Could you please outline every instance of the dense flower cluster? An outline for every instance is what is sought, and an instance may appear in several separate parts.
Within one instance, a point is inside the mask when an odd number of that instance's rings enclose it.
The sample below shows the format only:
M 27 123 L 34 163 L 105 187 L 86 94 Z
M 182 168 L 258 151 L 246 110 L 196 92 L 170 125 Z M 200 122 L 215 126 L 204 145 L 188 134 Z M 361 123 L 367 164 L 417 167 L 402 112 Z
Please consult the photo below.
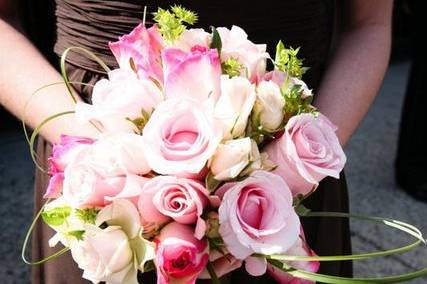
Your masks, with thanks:
M 202 29 L 188 29 L 184 26 L 197 20 L 196 14 L 175 6 L 171 11 L 160 9 L 155 18 L 159 22 L 148 29 L 142 24 L 109 46 L 120 67 L 95 84 L 91 104 L 77 102 L 76 115 L 82 122 L 93 121 L 103 130 L 97 139 L 63 136 L 60 143 L 55 145 L 50 160 L 51 179 L 45 197 L 55 199 L 47 205 L 42 214 L 43 220 L 58 233 L 49 241 L 52 246 L 59 242 L 70 248 L 73 258 L 84 272 L 83 277 L 95 283 L 137 283 L 137 273 L 156 269 L 158 283 L 194 283 L 197 278 L 209 277 L 206 268 L 209 262 L 219 276 L 244 264 L 249 274 L 256 275 L 271 273 L 280 283 L 306 283 L 272 267 L 260 255 L 284 254 L 308 256 L 315 254 L 307 245 L 293 201 L 314 191 L 321 180 L 327 176 L 338 178 L 346 159 L 335 133 L 336 127 L 310 104 L 312 92 L 299 77 L 305 70 L 296 56 L 298 50 L 286 50 L 280 42 L 274 70 L 266 71 L 267 61 L 272 59 L 266 51 L 266 45 L 251 43 L 244 30 L 234 25 L 231 29 L 220 27 L 208 32 Z M 317 271 L 319 262 L 298 262 L 289 264 L 309 271 Z

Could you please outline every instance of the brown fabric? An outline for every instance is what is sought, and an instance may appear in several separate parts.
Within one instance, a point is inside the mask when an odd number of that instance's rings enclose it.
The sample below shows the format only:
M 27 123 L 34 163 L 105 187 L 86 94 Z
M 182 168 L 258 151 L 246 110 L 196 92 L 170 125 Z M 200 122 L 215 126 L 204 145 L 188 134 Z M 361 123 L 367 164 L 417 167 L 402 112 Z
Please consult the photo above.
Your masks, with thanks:
M 199 13 L 200 19 L 199 25 L 206 28 L 210 25 L 223 26 L 239 25 L 248 32 L 250 39 L 258 43 L 268 43 L 269 53 L 274 55 L 274 48 L 278 40 L 282 39 L 288 45 L 295 47 L 301 46 L 302 57 L 306 58 L 305 64 L 311 68 L 305 79 L 311 87 L 317 89 L 330 46 L 334 13 L 333 1 L 308 0 L 286 1 L 265 0 L 252 3 L 240 0 L 188 1 L 178 1 L 178 3 Z M 57 39 L 54 49 L 58 56 L 70 45 L 85 47 L 98 55 L 111 67 L 115 66 L 114 60 L 107 47 L 108 42 L 116 40 L 117 36 L 127 33 L 142 19 L 143 6 L 148 6 L 148 11 L 155 11 L 157 6 L 168 7 L 171 1 L 154 1 L 150 2 L 134 0 L 118 1 L 86 0 L 57 0 L 56 18 L 57 22 Z M 304 227 L 310 246 L 320 255 L 350 254 L 351 250 L 349 226 L 348 221 L 340 219 L 313 218 L 303 220 Z M 82 272 L 72 260 L 70 252 L 42 265 L 33 267 L 32 283 L 57 284 L 72 284 L 89 283 L 81 278 Z M 307 207 L 316 211 L 348 211 L 348 200 L 346 182 L 343 174 L 340 180 L 328 178 L 323 181 L 318 189 L 306 202 Z M 71 53 L 67 61 L 70 80 L 93 83 L 105 76 L 95 63 L 76 53 Z M 59 248 L 50 249 L 47 243 L 53 232 L 46 226 L 40 223 L 36 228 L 33 239 L 33 259 L 40 259 L 50 255 Z M 351 262 L 326 262 L 321 264 L 321 273 L 345 276 L 352 276 Z M 241 269 L 232 274 L 227 280 L 231 283 L 273 283 L 268 275 L 256 278 L 249 276 Z M 35 213 L 39 210 L 48 180 L 46 175 L 37 170 L 35 186 Z M 40 137 L 37 151 L 40 157 L 44 157 L 44 168 L 52 147 Z M 76 89 L 86 101 L 90 101 L 91 87 L 76 86 Z M 147 273 L 144 277 L 144 284 L 155 283 L 155 276 Z

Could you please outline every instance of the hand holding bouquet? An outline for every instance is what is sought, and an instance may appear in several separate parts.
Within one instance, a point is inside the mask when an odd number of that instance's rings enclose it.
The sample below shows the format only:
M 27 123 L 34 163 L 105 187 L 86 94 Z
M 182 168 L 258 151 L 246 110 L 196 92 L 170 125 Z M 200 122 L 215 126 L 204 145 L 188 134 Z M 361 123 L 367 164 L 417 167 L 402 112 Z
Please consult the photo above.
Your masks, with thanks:
M 78 102 L 74 112 L 82 122 L 91 122 L 103 131 L 96 140 L 81 137 L 61 136 L 61 143 L 54 145 L 49 171 L 51 178 L 45 197 L 53 200 L 46 205 L 41 214 L 44 221 L 57 232 L 50 242 L 51 247 L 59 243 L 70 249 L 74 260 L 83 271 L 83 277 L 95 283 L 137 283 L 137 274 L 156 270 L 158 283 L 194 283 L 197 278 L 217 278 L 243 265 L 249 274 L 257 276 L 269 273 L 280 283 L 312 283 L 315 278 L 297 272 L 316 273 L 320 265 L 315 254 L 307 244 L 297 211 L 302 200 L 315 190 L 321 180 L 329 175 L 337 179 L 347 160 L 335 133 L 337 127 L 311 105 L 312 92 L 301 79 L 306 69 L 297 55 L 298 49 L 287 48 L 279 41 L 274 61 L 266 51 L 266 45 L 251 42 L 244 31 L 238 26 L 213 28 L 211 32 L 185 27 L 196 22 L 197 14 L 175 5 L 170 11 L 159 9 L 154 18 L 156 24 L 148 28 L 142 24 L 109 46 L 119 65 L 118 69 L 108 71 L 108 77 L 97 82 L 93 89 L 92 104 Z M 309 261 L 294 261 L 273 257 L 282 255 L 306 258 Z M 274 65 L 273 71 L 266 70 L 269 59 Z

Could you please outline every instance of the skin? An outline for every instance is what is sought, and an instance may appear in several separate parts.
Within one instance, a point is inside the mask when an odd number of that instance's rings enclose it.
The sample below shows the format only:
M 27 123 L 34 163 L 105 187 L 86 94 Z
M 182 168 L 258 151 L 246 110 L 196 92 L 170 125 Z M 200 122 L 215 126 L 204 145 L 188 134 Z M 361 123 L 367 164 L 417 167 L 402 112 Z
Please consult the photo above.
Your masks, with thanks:
M 339 127 L 337 134 L 342 145 L 346 144 L 367 112 L 381 85 L 387 68 L 391 43 L 391 28 L 392 0 L 347 0 L 343 10 L 345 17 L 344 27 L 338 39 L 336 48 L 332 54 L 330 61 L 315 101 L 315 106 Z M 63 80 L 58 72 L 52 67 L 26 38 L 16 29 L 11 26 L 17 23 L 10 0 L 0 0 L 0 32 L 1 36 L 0 45 L 0 103 L 21 120 L 24 115 L 24 106 L 31 96 L 32 92 L 41 86 Z M 47 117 L 62 111 L 74 110 L 73 103 L 67 92 L 65 86 L 55 86 L 44 90 L 41 94 L 32 99 L 26 118 L 27 123 L 32 129 Z M 98 131 L 91 125 L 77 125 L 74 115 L 67 115 L 51 122 L 44 127 L 41 133 L 49 142 L 57 142 L 61 134 L 95 137 Z M 217 265 L 216 270 L 220 276 L 229 271 L 221 265 Z
M 338 126 L 337 135 L 342 145 L 346 144 L 367 112 L 381 86 L 389 61 L 391 42 L 391 32 L 392 0 L 354 0 L 347 1 L 344 12 L 346 20 L 344 29 L 340 35 L 336 48 L 332 55 L 315 101 L 315 106 L 333 122 Z

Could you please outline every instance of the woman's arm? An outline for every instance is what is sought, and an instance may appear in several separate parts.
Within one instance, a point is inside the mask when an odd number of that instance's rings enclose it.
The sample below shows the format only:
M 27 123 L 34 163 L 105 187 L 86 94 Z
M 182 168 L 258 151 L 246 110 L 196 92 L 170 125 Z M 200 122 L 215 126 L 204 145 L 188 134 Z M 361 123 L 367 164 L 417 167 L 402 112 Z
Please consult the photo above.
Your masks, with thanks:
M 0 18 L 0 103 L 21 120 L 24 114 L 24 107 L 34 91 L 44 85 L 62 81 L 62 77 L 58 73 L 25 37 Z M 74 110 L 74 106 L 73 102 L 67 93 L 67 89 L 62 85 L 50 87 L 41 92 L 32 99 L 26 113 L 26 121 L 29 126 L 33 128 L 46 118 L 54 114 L 65 111 Z M 82 126 L 76 123 L 74 115 L 67 115 L 50 122 L 43 128 L 41 134 L 47 139 L 52 142 L 57 142 L 61 133 L 72 135 L 88 136 L 92 137 L 96 135 L 96 130 L 90 124 Z
M 345 22 L 346 26 L 338 41 L 337 47 L 333 55 L 320 87 L 315 103 L 319 110 L 333 121 L 339 128 L 337 133 L 341 144 L 345 145 L 365 115 L 381 86 L 388 64 L 391 42 L 391 32 L 392 0 L 350 0 L 347 4 Z

